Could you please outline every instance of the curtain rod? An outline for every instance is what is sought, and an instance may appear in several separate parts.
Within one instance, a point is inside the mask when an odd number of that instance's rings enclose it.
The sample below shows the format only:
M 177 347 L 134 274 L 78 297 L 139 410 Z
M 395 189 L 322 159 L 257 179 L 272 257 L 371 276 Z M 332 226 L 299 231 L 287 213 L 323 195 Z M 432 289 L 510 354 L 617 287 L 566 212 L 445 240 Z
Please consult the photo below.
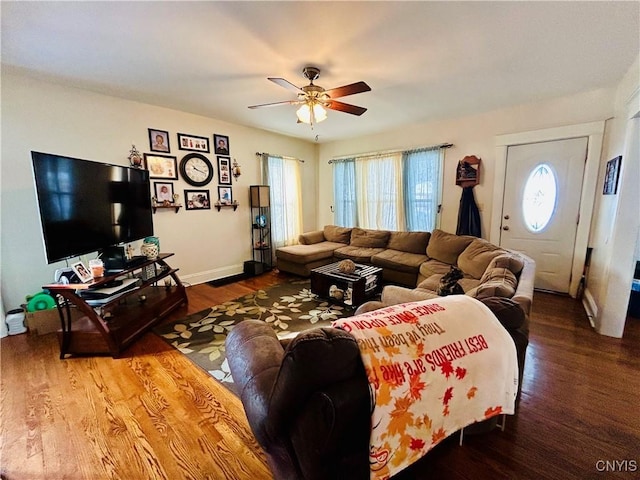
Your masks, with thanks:
M 289 156 L 272 154 L 264 152 L 256 152 L 255 155 L 258 156 L 262 157 L 264 155 L 269 155 L 275 157 L 279 157 L 285 159 L 292 160 L 296 160 L 302 163 L 305 163 L 305 160 Z
M 450 148 L 454 146 L 452 143 L 443 143 L 439 144 L 430 146 L 412 148 L 401 150 L 390 150 L 386 151 L 365 153 L 357 154 L 346 155 L 334 158 L 328 161 L 329 164 L 331 164 L 335 161 L 337 161 L 354 158 L 363 157 L 385 155 L 398 153 L 402 153 L 406 151 L 424 150 L 431 149 L 445 148 Z

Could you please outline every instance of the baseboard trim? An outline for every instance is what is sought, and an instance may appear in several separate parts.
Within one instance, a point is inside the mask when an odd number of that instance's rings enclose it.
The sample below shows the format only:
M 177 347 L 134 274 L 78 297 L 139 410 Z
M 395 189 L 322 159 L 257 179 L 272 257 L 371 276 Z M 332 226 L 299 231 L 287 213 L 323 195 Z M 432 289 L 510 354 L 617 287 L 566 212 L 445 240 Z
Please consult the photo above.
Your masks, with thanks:
M 182 282 L 191 285 L 195 285 L 227 278 L 228 277 L 232 277 L 243 274 L 243 265 L 236 265 L 228 266 L 203 272 L 200 272 L 183 276 L 179 276 Z

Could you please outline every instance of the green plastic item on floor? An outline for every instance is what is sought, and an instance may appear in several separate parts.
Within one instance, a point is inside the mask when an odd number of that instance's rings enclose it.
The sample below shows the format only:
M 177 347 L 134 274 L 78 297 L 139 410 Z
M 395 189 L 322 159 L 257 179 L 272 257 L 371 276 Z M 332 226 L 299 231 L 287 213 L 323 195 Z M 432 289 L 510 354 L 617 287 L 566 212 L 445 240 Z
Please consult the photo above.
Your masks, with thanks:
M 43 291 L 33 295 L 29 295 L 26 297 L 27 305 L 27 311 L 30 312 L 50 309 L 56 307 L 55 300 L 47 292 Z

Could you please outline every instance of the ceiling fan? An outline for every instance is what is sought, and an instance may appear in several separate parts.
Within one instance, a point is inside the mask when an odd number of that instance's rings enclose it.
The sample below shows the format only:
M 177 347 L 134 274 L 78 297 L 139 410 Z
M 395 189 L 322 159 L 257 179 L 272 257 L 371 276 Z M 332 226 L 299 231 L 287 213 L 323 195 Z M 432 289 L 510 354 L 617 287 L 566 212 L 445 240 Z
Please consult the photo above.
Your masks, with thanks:
M 368 109 L 335 100 L 334 99 L 372 90 L 366 83 L 362 81 L 327 90 L 313 83 L 320 75 L 320 69 L 315 67 L 305 67 L 301 73 L 310 81 L 309 85 L 298 87 L 285 79 L 269 77 L 268 80 L 297 93 L 297 99 L 293 100 L 249 106 L 250 109 L 283 105 L 302 105 L 297 111 L 298 123 L 305 123 L 313 125 L 327 119 L 326 108 L 360 116 Z

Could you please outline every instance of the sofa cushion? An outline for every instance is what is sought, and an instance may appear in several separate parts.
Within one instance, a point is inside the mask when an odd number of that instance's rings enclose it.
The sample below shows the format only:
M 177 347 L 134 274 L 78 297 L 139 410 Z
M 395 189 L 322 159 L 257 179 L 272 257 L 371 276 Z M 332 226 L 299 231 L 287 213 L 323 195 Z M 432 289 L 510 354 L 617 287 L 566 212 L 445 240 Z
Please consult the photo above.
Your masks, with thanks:
M 390 231 L 380 230 L 374 230 L 357 228 L 353 228 L 351 235 L 350 246 L 369 248 L 386 248 L 390 234 Z
M 335 249 L 343 246 L 345 244 L 325 241 L 320 243 L 309 245 L 296 245 L 281 247 L 276 250 L 276 258 L 297 264 L 305 264 L 333 257 Z
M 401 232 L 391 231 L 388 242 L 386 247 L 389 249 L 416 254 L 425 255 L 430 236 L 430 232 Z
M 494 258 L 487 267 L 487 269 L 496 268 L 506 268 L 517 276 L 518 276 L 524 267 L 524 263 L 523 259 L 516 254 L 507 253 Z
M 381 267 L 409 273 L 418 273 L 421 264 L 427 260 L 427 256 L 424 254 L 409 253 L 405 251 L 400 251 L 392 249 L 386 249 L 381 252 L 376 254 L 371 257 L 371 264 Z
M 420 266 L 419 272 L 422 277 L 428 278 L 433 275 L 437 274 L 442 275 L 446 273 L 450 270 L 451 266 L 450 264 L 444 263 L 434 259 L 429 259 Z
M 364 263 L 371 264 L 371 257 L 383 251 L 383 248 L 369 248 L 359 247 L 348 245 L 350 246 L 341 246 L 334 251 L 333 254 L 337 259 L 349 259 L 357 263 Z
M 503 249 L 483 239 L 477 238 L 470 243 L 459 256 L 457 260 L 458 267 L 465 273 L 477 279 L 481 278 L 491 261 L 498 256 L 505 253 Z
M 324 234 L 322 230 L 317 231 L 309 232 L 299 235 L 299 243 L 305 245 L 310 245 L 319 243 L 326 240 Z
M 341 243 L 345 244 L 349 244 L 351 236 L 352 229 L 347 227 L 341 227 L 333 225 L 326 225 L 324 228 L 324 236 L 327 241 Z
M 479 286 L 465 294 L 478 298 L 494 296 L 511 298 L 514 294 L 518 283 L 516 276 L 508 268 L 488 268 L 482 278 Z
M 456 265 L 459 256 L 476 237 L 451 234 L 438 229 L 432 232 L 427 248 L 427 254 L 430 258 L 435 259 L 450 265 Z

